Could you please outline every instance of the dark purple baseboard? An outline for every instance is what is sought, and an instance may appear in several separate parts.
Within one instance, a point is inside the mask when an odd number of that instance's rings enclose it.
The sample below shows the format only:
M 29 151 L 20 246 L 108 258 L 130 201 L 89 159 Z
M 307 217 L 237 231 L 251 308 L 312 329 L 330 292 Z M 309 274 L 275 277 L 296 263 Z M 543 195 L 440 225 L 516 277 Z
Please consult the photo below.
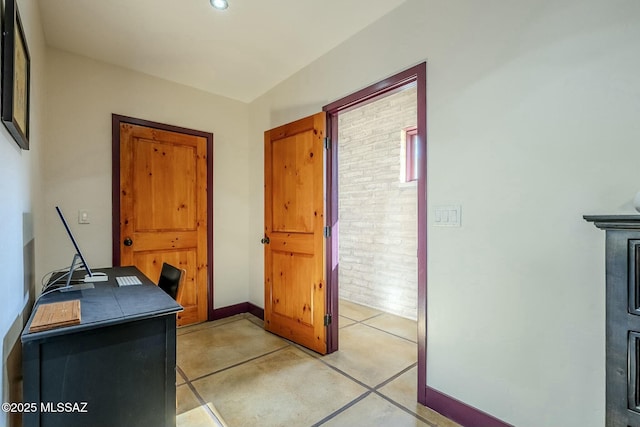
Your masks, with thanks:
M 244 313 L 249 313 L 263 320 L 264 318 L 264 309 L 261 308 L 249 302 L 243 302 L 235 305 L 219 308 L 213 310 L 213 315 L 211 320 L 216 320 Z
M 426 406 L 454 421 L 465 427 L 513 427 L 512 425 L 504 422 L 482 411 L 468 405 L 454 398 L 427 386 L 426 395 Z
M 251 303 L 247 303 L 249 307 L 249 308 L 248 312 L 253 315 L 261 319 L 262 320 L 264 320 L 264 309 L 257 306 Z

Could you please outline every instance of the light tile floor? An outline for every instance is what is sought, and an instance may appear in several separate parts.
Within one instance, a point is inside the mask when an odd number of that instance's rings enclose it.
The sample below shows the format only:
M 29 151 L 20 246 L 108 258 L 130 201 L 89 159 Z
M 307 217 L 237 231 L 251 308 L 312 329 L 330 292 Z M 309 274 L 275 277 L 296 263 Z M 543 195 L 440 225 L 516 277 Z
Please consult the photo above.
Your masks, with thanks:
M 177 427 L 324 426 L 410 426 L 459 427 L 457 424 L 417 403 L 416 330 L 415 322 L 346 301 L 340 301 L 340 351 L 324 357 L 265 331 L 261 320 L 249 314 L 245 314 L 179 329 L 177 348 Z

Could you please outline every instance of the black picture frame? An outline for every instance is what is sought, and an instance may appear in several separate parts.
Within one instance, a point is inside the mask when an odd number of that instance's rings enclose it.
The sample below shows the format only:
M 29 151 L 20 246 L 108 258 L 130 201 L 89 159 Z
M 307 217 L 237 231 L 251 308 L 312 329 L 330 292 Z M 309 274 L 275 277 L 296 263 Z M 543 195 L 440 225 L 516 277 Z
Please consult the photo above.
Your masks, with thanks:
M 2 105 L 1 118 L 3 123 L 19 146 L 25 150 L 29 150 L 29 126 L 30 70 L 30 56 L 17 5 L 15 0 L 6 0 L 3 31 L 2 36 Z

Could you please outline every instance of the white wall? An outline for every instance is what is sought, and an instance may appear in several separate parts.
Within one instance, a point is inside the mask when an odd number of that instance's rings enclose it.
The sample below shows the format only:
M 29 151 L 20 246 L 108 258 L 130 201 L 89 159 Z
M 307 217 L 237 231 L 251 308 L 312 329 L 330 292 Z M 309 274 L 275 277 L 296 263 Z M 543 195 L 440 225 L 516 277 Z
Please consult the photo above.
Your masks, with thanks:
M 630 212 L 630 200 L 640 188 L 640 121 L 637 116 L 640 109 L 640 2 L 633 0 L 448 1 L 408 0 L 405 4 L 268 92 L 250 105 L 250 233 L 258 238 L 262 233 L 262 131 L 319 111 L 323 105 L 427 59 L 428 205 L 461 204 L 462 228 L 428 227 L 428 385 L 520 427 L 596 427 L 604 424 L 604 234 L 582 219 L 583 213 Z M 262 306 L 263 261 L 261 247 L 250 247 L 252 285 L 249 291 L 251 301 Z
M 0 270 L 2 274 L 2 298 L 0 298 L 0 335 L 2 342 L 0 349 L 2 368 L 0 375 L 2 386 L 2 402 L 10 401 L 9 389 L 15 387 L 14 380 L 21 375 L 19 368 L 6 362 L 8 357 L 14 358 L 16 346 L 20 346 L 19 338 L 24 320 L 25 308 L 33 276 L 31 261 L 24 262 L 25 254 L 33 251 L 35 242 L 37 252 L 38 239 L 34 240 L 39 220 L 38 211 L 41 194 L 40 187 L 40 162 L 43 133 L 43 100 L 45 69 L 45 49 L 38 8 L 35 0 L 24 0 L 18 2 L 31 60 L 30 129 L 30 151 L 24 151 L 20 149 L 4 126 L 0 126 L 0 221 L 0 234 L 2 241 L 0 248 Z M 8 425 L 8 415 L 0 412 L 0 426 Z
M 55 205 L 61 206 L 91 266 L 110 266 L 112 261 L 111 198 L 111 114 L 114 113 L 214 133 L 214 304 L 217 308 L 247 301 L 247 255 L 248 191 L 249 185 L 247 133 L 248 108 L 246 104 L 58 50 L 48 49 L 47 131 L 43 175 L 45 193 L 43 211 L 46 227 L 41 238 L 45 247 L 41 273 L 70 264 L 73 251 L 54 210 Z M 90 211 L 91 225 L 79 225 L 76 218 L 79 208 Z

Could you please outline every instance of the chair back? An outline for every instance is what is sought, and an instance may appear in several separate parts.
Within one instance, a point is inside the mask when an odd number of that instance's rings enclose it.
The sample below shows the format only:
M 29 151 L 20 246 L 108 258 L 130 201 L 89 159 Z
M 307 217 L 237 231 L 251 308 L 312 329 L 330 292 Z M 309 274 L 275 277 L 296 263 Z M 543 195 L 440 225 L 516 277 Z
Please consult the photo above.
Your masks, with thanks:
M 181 281 L 182 275 L 183 270 L 177 268 L 167 263 L 163 263 L 163 264 L 159 280 L 158 281 L 158 286 L 162 289 L 174 299 L 176 299 L 178 293 L 178 289 Z

